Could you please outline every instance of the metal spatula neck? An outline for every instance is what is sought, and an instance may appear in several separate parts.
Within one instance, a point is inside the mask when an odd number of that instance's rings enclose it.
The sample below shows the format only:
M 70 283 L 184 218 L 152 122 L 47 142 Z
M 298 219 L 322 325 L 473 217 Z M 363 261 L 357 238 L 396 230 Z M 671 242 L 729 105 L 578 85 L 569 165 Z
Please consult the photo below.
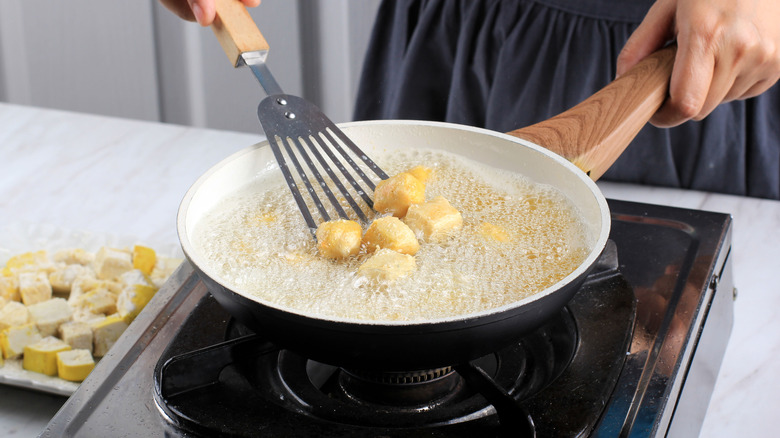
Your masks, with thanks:
M 243 64 L 249 67 L 259 82 L 262 87 L 269 96 L 283 93 L 282 89 L 273 76 L 265 63 L 268 51 L 258 51 L 254 52 L 243 52 L 239 58 L 239 66 Z
M 300 97 L 283 94 L 276 94 L 266 98 L 258 105 L 258 116 L 280 169 L 309 228 L 315 230 L 318 224 L 311 215 L 309 203 L 326 222 L 334 215 L 343 219 L 356 219 L 367 224 L 373 208 L 372 194 L 377 181 L 389 176 L 377 165 L 329 119 L 314 105 Z M 330 209 L 321 200 L 324 196 L 330 203 Z M 344 208 L 353 210 L 354 214 L 349 216 Z M 370 178 L 365 172 L 372 172 L 375 176 Z M 359 204 L 360 199 L 365 205 Z

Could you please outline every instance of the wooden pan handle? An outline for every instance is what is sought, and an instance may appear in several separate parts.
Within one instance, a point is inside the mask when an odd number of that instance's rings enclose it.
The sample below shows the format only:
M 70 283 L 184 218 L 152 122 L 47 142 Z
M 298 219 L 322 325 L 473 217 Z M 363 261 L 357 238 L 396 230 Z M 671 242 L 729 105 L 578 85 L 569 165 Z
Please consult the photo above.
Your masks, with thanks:
M 224 51 L 234 66 L 241 66 L 241 54 L 247 52 L 254 52 L 269 51 L 269 46 L 244 5 L 238 0 L 215 0 L 216 16 L 211 28 L 221 45 Z
M 530 126 L 507 133 L 544 147 L 564 157 L 585 171 L 593 180 L 597 180 L 611 166 L 641 129 L 661 106 L 667 95 L 670 78 L 676 52 L 676 46 L 669 46 L 650 55 L 624 74 L 578 105 L 554 117 Z

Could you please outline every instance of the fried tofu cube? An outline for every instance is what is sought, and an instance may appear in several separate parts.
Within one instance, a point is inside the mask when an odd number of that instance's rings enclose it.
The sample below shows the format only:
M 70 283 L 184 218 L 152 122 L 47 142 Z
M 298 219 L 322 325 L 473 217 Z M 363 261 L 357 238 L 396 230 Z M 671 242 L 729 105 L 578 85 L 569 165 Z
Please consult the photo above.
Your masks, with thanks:
M 1 297 L 9 301 L 21 301 L 21 297 L 19 292 L 18 277 L 17 275 L 0 275 L 0 297 Z
M 0 330 L 1 330 L 11 327 L 20 326 L 30 322 L 29 312 L 26 306 L 19 302 L 15 301 L 10 301 L 4 305 L 0 311 Z
M 52 258 L 56 262 L 64 263 L 68 265 L 78 264 L 86 267 L 92 264 L 95 258 L 94 254 L 85 250 L 80 248 L 74 249 L 67 249 L 56 251 Z
M 347 258 L 355 255 L 359 252 L 362 238 L 362 228 L 357 222 L 349 220 L 336 220 L 321 223 L 316 230 L 317 248 L 320 254 L 325 258 L 338 260 Z
M 421 182 L 425 184 L 433 173 L 433 169 L 419 165 L 421 166 L 416 166 L 412 168 L 407 171 Z
M 388 212 L 397 217 L 403 217 L 407 212 L 410 205 L 423 202 L 425 198 L 425 184 L 408 172 L 403 172 L 379 182 L 376 186 L 374 194 L 374 208 L 377 212 L 384 213 Z
M 94 267 L 98 279 L 112 280 L 117 278 L 126 272 L 133 269 L 132 257 L 129 252 L 117 249 L 106 247 L 102 247 L 95 255 Z
M 419 249 L 419 243 L 413 231 L 399 219 L 393 216 L 388 216 L 374 220 L 366 231 L 362 241 L 368 253 L 384 248 L 389 249 L 403 254 L 414 255 Z
M 407 275 L 416 269 L 416 261 L 414 257 L 410 255 L 404 254 L 388 249 L 380 249 L 360 266 L 357 271 L 358 275 L 373 281 L 379 281 L 388 282 L 396 280 Z
M 506 242 L 510 240 L 510 236 L 506 229 L 500 226 L 486 222 L 485 222 L 480 225 L 479 230 L 480 233 L 483 237 L 494 240 L 498 242 Z
M 154 296 L 158 289 L 154 286 L 139 284 L 135 284 L 126 286 L 117 298 L 116 308 L 118 313 L 129 325 L 135 318 Z
M 71 350 L 71 346 L 56 337 L 48 336 L 35 343 L 25 346 L 22 365 L 25 370 L 36 372 L 51 376 L 57 375 L 57 353 L 64 351 Z
M 28 306 L 31 322 L 35 323 L 41 335 L 45 337 L 55 335 L 60 325 L 71 320 L 73 312 L 67 302 L 64 298 L 54 298 L 47 301 Z
M 49 274 L 49 281 L 54 293 L 65 294 L 69 294 L 75 279 L 84 274 L 88 269 L 79 264 L 70 264 L 62 267 L 56 268 L 53 272 Z
M 70 321 L 61 325 L 58 330 L 58 334 L 60 338 L 74 349 L 83 349 L 87 350 L 91 353 L 93 349 L 93 333 L 89 323 L 78 321 Z
M 463 223 L 462 216 L 459 211 L 450 205 L 450 204 L 444 197 L 438 196 L 430 201 L 423 203 L 411 206 L 404 220 L 410 228 L 421 235 L 424 240 L 431 242 L 441 241 L 451 232 L 461 228 Z
M 57 361 L 57 369 L 58 377 L 69 381 L 80 382 L 84 380 L 95 367 L 95 363 L 91 354 L 88 350 L 80 349 L 71 349 L 73 350 L 64 351 L 57 353 L 56 357 Z
M 91 324 L 93 332 L 93 355 L 96 357 L 103 357 L 115 343 L 126 329 L 128 325 L 120 315 L 112 315 L 100 321 L 95 322 Z
M 157 258 L 156 252 L 152 248 L 144 247 L 146 246 L 134 245 L 132 253 L 132 258 L 133 268 L 141 271 L 147 275 L 151 275 L 152 272 L 156 264 Z
M 17 358 L 23 354 L 25 346 L 35 343 L 43 338 L 34 323 L 29 323 L 24 325 L 12 327 L 0 331 L 0 348 L 2 348 L 2 352 L 5 359 L 13 359 Z
M 48 275 L 44 272 L 25 272 L 19 274 L 19 292 L 23 303 L 27 306 L 52 299 L 52 288 L 48 279 Z

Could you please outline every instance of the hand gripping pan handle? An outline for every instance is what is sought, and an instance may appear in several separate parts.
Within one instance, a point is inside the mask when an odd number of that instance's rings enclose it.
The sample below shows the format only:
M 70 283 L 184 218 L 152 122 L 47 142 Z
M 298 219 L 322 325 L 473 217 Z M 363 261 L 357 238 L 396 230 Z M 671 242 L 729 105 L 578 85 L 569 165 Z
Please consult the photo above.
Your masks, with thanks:
M 617 159 L 633 139 L 660 107 L 667 96 L 671 73 L 676 53 L 676 44 L 660 50 L 647 57 L 627 72 L 578 105 L 550 119 L 507 133 L 546 148 L 564 157 L 585 171 L 593 180 L 597 180 Z

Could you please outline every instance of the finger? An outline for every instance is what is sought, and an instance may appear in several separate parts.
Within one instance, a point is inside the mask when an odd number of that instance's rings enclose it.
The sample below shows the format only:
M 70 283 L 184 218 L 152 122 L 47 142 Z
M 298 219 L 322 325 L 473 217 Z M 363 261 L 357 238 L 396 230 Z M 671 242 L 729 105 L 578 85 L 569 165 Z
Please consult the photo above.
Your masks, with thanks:
M 780 68 L 774 65 L 772 61 L 767 58 L 764 53 L 763 52 L 753 53 L 742 62 L 743 67 L 739 69 L 740 73 L 737 76 L 731 88 L 724 98 L 724 101 L 728 101 L 751 98 L 756 96 L 764 92 L 777 82 L 780 77 Z
M 736 78 L 732 60 L 728 58 L 717 60 L 715 64 L 711 82 L 705 99 L 699 112 L 691 118 L 694 120 L 701 120 L 711 113 L 719 104 L 726 100 L 729 93 L 735 86 L 735 82 Z
M 241 0 L 247 8 L 248 7 L 258 7 L 261 2 L 261 0 Z
M 652 124 L 659 127 L 669 127 L 676 126 L 696 116 L 700 113 L 709 93 L 710 84 L 712 83 L 715 65 L 714 54 L 704 49 L 703 45 L 690 39 L 681 32 L 678 36 L 678 49 L 670 81 L 669 96 L 657 113 L 651 119 Z
M 763 93 L 777 83 L 779 78 L 773 78 L 775 79 L 763 80 L 756 83 L 745 91 L 739 96 L 734 98 L 733 100 L 740 99 L 746 99 L 754 97 L 759 95 Z
M 641 23 L 629 38 L 617 58 L 616 72 L 618 76 L 622 75 L 641 60 L 660 48 L 673 37 L 674 27 L 674 9 L 667 1 L 659 1 L 652 6 Z
M 213 0 L 188 0 L 189 3 L 196 21 L 202 26 L 208 26 L 212 24 L 216 14 L 215 5 Z
M 190 21 L 196 21 L 189 3 L 176 0 L 160 0 L 161 3 L 169 10 L 179 17 L 185 20 Z

